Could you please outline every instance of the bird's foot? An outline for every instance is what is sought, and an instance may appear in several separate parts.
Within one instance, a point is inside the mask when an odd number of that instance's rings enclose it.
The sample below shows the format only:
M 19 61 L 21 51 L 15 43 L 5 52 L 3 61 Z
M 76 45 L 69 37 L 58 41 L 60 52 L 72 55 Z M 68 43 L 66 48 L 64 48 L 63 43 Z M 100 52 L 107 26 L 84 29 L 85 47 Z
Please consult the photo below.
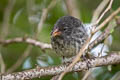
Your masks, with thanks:
M 81 60 L 86 62 L 87 68 L 88 71 L 91 67 L 90 59 L 93 58 L 95 58 L 95 56 L 87 53 L 86 55 L 82 55 Z

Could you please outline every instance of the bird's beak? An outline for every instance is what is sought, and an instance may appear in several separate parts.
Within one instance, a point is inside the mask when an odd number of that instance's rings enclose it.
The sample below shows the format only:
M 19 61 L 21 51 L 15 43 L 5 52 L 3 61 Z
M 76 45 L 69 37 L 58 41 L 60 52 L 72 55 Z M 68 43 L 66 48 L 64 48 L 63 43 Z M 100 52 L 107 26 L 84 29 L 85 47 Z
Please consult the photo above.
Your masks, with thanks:
M 57 29 L 56 28 L 52 34 L 53 37 L 59 36 L 61 33 L 62 32 Z

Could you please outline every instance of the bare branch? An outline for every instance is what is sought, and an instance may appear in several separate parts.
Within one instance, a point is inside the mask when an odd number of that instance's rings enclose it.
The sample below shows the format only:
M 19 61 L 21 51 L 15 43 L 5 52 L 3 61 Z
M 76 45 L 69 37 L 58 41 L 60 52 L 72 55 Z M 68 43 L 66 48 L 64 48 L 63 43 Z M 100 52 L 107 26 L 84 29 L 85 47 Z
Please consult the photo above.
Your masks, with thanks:
M 91 71 L 92 73 L 92 69 L 91 69 L 87 71 L 81 80 L 87 80 L 87 79 L 90 74 L 92 74 Z
M 70 15 L 75 17 L 79 19 L 80 19 L 80 13 L 78 8 L 77 7 L 76 0 L 65 0 L 65 2 L 68 12 Z
M 24 38 L 19 37 L 15 38 L 6 40 L 0 40 L 0 44 L 7 45 L 13 43 L 21 43 L 21 42 L 29 44 L 40 47 L 42 49 L 51 49 L 52 48 L 50 44 L 44 43 L 30 38 Z
M 99 18 L 96 22 L 95 24 L 98 24 L 105 14 L 107 12 L 110 10 L 113 2 L 113 0 L 111 0 L 110 3 L 103 13 L 101 14 Z
M 120 16 L 116 16 L 116 21 L 117 25 L 120 25 Z
M 0 59 L 1 71 L 0 69 L 1 73 L 4 73 L 5 71 L 6 66 L 5 65 L 1 52 L 0 55 Z
M 8 74 L 3 74 L 0 76 L 2 79 L 3 80 L 19 80 L 28 79 L 32 79 L 38 77 L 50 75 L 55 75 L 59 74 L 64 71 L 65 71 L 65 70 L 68 65 L 64 64 L 63 65 L 48 67 L 43 67 L 45 68 L 39 67 L 33 69 L 27 70 L 20 72 Z M 69 72 L 74 71 L 82 71 L 87 69 L 87 65 L 88 65 L 92 68 L 97 67 L 115 64 L 119 64 L 120 62 L 120 52 L 114 52 L 110 53 L 110 55 L 102 57 L 92 59 L 88 59 L 85 61 L 80 62 L 76 63 L 74 67 L 73 68 L 69 70 Z M 87 63 L 88 61 L 89 63 L 89 64 Z
M 47 16 L 48 10 L 47 9 L 43 9 L 40 21 L 38 24 L 37 33 L 36 31 L 35 38 L 37 38 L 41 30 L 42 30 L 43 24 L 45 21 Z
M 0 41 L 0 44 L 7 45 L 13 43 L 18 43 L 22 42 L 30 44 L 36 46 L 40 47 L 42 49 L 51 49 L 52 48 L 50 44 L 44 43 L 34 40 L 30 38 L 21 38 L 20 37 L 16 38 L 7 40 Z M 32 46 L 31 46 L 27 47 L 27 48 L 24 53 L 16 62 L 16 64 L 15 64 L 10 68 L 7 70 L 7 73 L 9 73 L 13 71 L 19 67 L 24 60 L 29 54 L 30 52 L 30 48 L 31 50 Z
M 93 16 L 91 22 L 92 24 L 93 22 L 94 24 L 95 20 L 96 22 L 99 17 L 101 13 L 110 0 L 103 0 L 98 6 L 95 10 L 93 14 Z
M 98 6 L 95 10 L 93 14 L 93 16 L 91 20 L 91 23 L 93 23 L 97 21 L 101 13 L 109 2 L 111 0 L 103 0 Z
M 98 44 L 100 43 L 111 34 L 111 30 L 115 28 L 116 27 L 116 23 L 115 25 L 113 22 L 111 26 L 111 21 L 109 24 L 102 33 L 102 34 L 97 37 L 93 42 L 91 42 L 88 48 L 90 50 Z
M 44 8 L 42 12 L 41 19 L 38 25 L 38 29 L 36 33 L 35 37 L 36 39 L 42 29 L 43 25 L 43 24 L 45 21 L 47 17 L 48 13 L 48 11 L 50 11 L 56 4 L 58 0 L 52 0 L 50 4 L 49 4 L 47 8 Z
M 2 36 L 0 37 L 4 39 L 8 34 L 9 26 L 9 22 L 12 11 L 13 8 L 16 1 L 17 0 L 9 0 L 8 3 L 7 7 L 5 9 L 3 18 L 3 22 L 0 36 Z
M 102 28 L 110 21 L 119 13 L 120 13 L 120 7 L 115 11 L 106 19 L 92 32 L 94 33 L 98 31 Z

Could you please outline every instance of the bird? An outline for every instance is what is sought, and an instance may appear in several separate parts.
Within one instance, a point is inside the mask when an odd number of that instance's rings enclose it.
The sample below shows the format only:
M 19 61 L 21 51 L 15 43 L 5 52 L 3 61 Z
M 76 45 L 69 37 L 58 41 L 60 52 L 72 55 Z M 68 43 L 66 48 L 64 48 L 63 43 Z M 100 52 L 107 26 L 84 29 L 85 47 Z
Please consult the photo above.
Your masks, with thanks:
M 64 16 L 60 18 L 56 21 L 56 22 L 51 32 L 51 44 L 53 49 L 56 53 L 58 55 L 64 58 L 70 58 L 76 56 L 76 54 L 78 54 L 80 50 L 87 40 L 89 36 L 89 34 L 88 34 L 86 29 L 83 23 L 78 19 L 72 16 Z

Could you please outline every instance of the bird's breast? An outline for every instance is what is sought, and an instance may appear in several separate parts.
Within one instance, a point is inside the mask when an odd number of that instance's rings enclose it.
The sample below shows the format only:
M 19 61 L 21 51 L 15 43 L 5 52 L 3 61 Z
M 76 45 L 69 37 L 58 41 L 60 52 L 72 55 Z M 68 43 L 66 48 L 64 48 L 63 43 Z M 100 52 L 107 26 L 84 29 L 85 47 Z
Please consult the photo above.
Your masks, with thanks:
M 61 39 L 56 39 L 56 41 L 52 41 L 52 43 L 51 43 L 53 47 L 53 48 L 56 52 L 58 55 L 66 57 L 71 57 L 75 55 L 77 55 L 75 54 L 79 51 L 80 47 L 80 43 L 77 42 L 73 39 L 67 39 L 59 40 Z

